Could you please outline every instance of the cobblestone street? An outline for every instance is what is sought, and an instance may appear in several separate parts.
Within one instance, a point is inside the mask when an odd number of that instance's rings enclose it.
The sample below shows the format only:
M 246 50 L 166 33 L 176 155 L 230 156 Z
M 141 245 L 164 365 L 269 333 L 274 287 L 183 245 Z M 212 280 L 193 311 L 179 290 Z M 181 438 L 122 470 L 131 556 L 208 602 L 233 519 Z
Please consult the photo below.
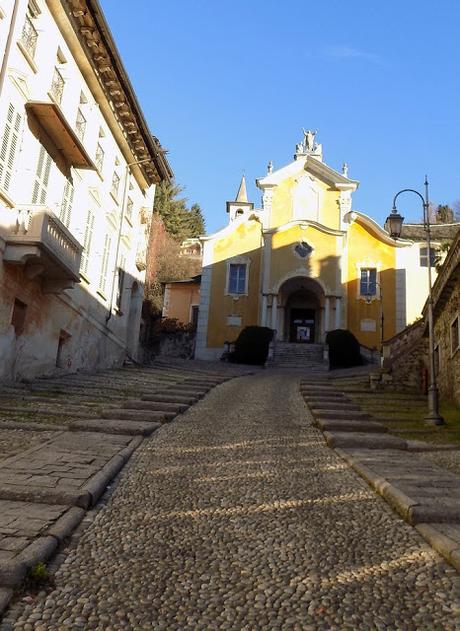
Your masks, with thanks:
M 26 603 L 19 598 L 5 614 L 1 629 L 47 630 L 190 629 L 290 629 L 302 631 L 309 629 L 458 629 L 458 575 L 411 527 L 400 519 L 325 443 L 321 433 L 310 424 L 309 413 L 299 393 L 299 378 L 288 374 L 268 371 L 221 384 L 176 420 L 158 429 L 134 454 L 108 502 L 70 550 L 55 574 L 56 588 Z

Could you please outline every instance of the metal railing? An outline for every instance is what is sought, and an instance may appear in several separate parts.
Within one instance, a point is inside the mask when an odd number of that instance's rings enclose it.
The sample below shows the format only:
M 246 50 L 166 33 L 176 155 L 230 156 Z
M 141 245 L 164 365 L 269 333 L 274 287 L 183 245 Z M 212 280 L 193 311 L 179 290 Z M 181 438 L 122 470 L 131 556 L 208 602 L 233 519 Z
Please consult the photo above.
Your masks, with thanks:
M 32 59 L 34 58 L 36 50 L 38 37 L 38 33 L 33 24 L 32 20 L 30 16 L 26 15 L 21 36 L 21 42 L 25 49 Z
M 53 76 L 52 81 L 50 92 L 57 104 L 61 104 L 65 82 L 58 68 L 55 68 Z

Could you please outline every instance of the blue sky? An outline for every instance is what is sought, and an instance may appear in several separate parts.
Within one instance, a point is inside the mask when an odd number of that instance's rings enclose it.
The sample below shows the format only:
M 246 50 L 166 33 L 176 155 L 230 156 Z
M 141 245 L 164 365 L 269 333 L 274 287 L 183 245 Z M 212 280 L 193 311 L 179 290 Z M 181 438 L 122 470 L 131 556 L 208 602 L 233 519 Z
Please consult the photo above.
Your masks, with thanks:
M 339 171 L 344 160 L 349 164 L 349 177 L 361 181 L 352 206 L 382 223 L 389 212 L 394 194 L 402 188 L 423 188 L 424 174 L 429 174 L 431 199 L 438 203 L 450 203 L 460 198 L 460 50 L 459 42 L 460 4 L 457 0 L 385 0 L 324 0 L 320 2 L 305 0 L 230 0 L 217 2 L 209 0 L 132 0 L 125 2 L 102 0 L 103 9 L 151 130 L 167 150 L 178 183 L 184 186 L 190 204 L 197 201 L 204 211 L 208 233 L 226 225 L 225 201 L 234 199 L 243 170 L 246 175 L 250 200 L 260 205 L 260 193 L 253 180 L 265 174 L 268 161 L 273 160 L 275 169 L 291 161 L 296 143 L 303 139 L 302 127 L 318 130 L 317 140 L 323 144 L 325 162 Z M 405 196 L 399 209 L 409 221 L 420 220 L 421 208 L 417 197 Z

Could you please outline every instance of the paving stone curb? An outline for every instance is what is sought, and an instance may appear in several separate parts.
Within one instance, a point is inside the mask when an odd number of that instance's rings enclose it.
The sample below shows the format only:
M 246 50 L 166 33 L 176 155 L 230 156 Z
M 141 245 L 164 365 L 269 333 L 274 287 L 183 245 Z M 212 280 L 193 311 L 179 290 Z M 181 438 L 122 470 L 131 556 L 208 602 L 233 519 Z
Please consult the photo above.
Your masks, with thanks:
M 359 457 L 353 455 L 347 451 L 347 447 L 354 448 L 359 448 L 359 444 L 353 441 L 353 436 L 360 436 L 351 427 L 349 432 L 328 432 L 323 429 L 321 419 L 317 417 L 317 411 L 309 398 L 310 392 L 306 392 L 301 387 L 301 393 L 309 412 L 311 423 L 323 431 L 323 435 L 328 445 L 361 477 L 408 523 L 413 526 L 432 548 L 440 554 L 456 569 L 460 571 L 460 507 L 453 502 L 452 506 L 442 501 L 433 500 L 429 506 L 421 504 L 362 462 Z M 373 448 L 379 449 L 379 444 L 362 444 L 365 449 Z M 411 449 L 410 441 L 402 441 L 406 445 L 396 450 L 405 449 Z M 394 448 L 380 447 L 389 453 L 395 452 Z M 412 450 L 417 451 L 417 445 L 412 445 Z M 365 434 L 361 434 L 364 440 Z
M 432 524 L 422 523 L 415 525 L 415 528 L 424 539 L 456 569 L 460 572 L 460 526 L 458 529 L 458 534 L 456 539 L 442 532 L 443 524 Z
M 141 444 L 143 439 L 140 437 L 136 437 L 131 441 L 129 445 L 117 454 L 110 460 L 106 464 L 102 469 L 91 478 L 83 488 L 90 494 L 90 506 L 94 506 L 97 501 L 104 491 L 108 484 L 117 474 L 121 470 L 137 447 Z
M 68 506 L 67 510 L 43 533 L 33 541 L 12 560 L 0 563 L 0 613 L 6 609 L 17 587 L 23 582 L 29 572 L 36 564 L 45 562 L 53 555 L 60 544 L 77 528 L 89 509 L 95 505 L 113 478 L 119 473 L 146 436 L 161 428 L 162 424 L 172 420 L 185 411 L 214 388 L 232 378 L 225 377 L 219 380 L 213 379 L 192 379 L 181 382 L 164 383 L 164 391 L 157 393 L 139 392 L 136 397 L 115 402 L 115 409 L 122 416 L 137 417 L 161 417 L 162 422 L 142 421 L 126 419 L 113 420 L 89 418 L 83 414 L 72 412 L 75 422 L 65 426 L 32 422 L 0 421 L 0 429 L 15 429 L 50 431 L 56 432 L 54 437 L 40 444 L 6 459 L 2 464 L 10 464 L 28 454 L 32 454 L 52 442 L 58 435 L 76 431 L 93 429 L 101 435 L 118 433 L 109 423 L 130 424 L 138 429 L 141 434 L 133 436 L 128 445 L 114 455 L 78 490 L 40 489 L 31 489 L 26 486 L 10 484 L 0 488 L 0 499 L 46 504 Z M 113 413 L 113 408 L 108 406 L 101 416 Z M 99 427 L 86 427 L 99 422 Z M 103 422 L 107 422 L 106 432 L 103 427 Z M 160 399 L 152 403 L 148 403 L 156 398 Z M 136 410 L 136 404 L 141 408 Z M 158 411 L 151 410 L 158 407 Z M 134 409 L 129 407 L 134 404 Z
M 460 522 L 460 514 L 458 509 L 437 505 L 429 507 L 422 506 L 384 478 L 365 465 L 357 458 L 348 453 L 344 449 L 336 448 L 335 452 L 378 493 L 384 498 L 387 502 L 404 520 L 415 528 L 431 546 L 440 554 L 456 569 L 460 572 L 460 526 L 458 526 L 458 540 L 448 536 L 441 529 L 452 525 L 451 522 Z

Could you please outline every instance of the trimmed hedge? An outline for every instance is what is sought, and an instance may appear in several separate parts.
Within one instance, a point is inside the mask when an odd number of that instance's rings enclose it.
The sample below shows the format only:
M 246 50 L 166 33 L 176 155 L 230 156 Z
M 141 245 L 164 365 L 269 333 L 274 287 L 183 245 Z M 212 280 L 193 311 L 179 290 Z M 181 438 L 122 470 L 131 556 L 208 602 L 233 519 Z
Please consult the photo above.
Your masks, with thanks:
M 329 369 L 358 366 L 363 364 L 363 360 L 360 353 L 360 345 L 357 339 L 350 331 L 346 330 L 336 329 L 327 333 L 326 342 L 329 348 Z
M 248 326 L 243 329 L 236 340 L 234 347 L 234 351 L 229 354 L 228 361 L 234 363 L 238 363 L 254 365 L 264 365 L 268 357 L 269 345 L 273 335 L 273 330 L 267 327 L 253 326 Z

